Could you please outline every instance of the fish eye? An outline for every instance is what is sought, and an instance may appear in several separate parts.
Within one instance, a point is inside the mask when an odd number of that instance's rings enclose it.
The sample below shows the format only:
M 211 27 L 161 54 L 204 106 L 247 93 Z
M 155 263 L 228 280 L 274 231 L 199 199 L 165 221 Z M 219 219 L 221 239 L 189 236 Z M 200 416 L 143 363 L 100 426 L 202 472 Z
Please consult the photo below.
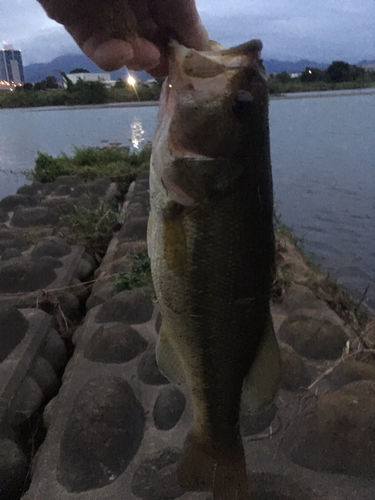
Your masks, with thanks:
M 238 91 L 232 104 L 232 110 L 236 118 L 239 119 L 245 118 L 251 111 L 253 99 L 253 95 L 249 91 L 242 90 Z

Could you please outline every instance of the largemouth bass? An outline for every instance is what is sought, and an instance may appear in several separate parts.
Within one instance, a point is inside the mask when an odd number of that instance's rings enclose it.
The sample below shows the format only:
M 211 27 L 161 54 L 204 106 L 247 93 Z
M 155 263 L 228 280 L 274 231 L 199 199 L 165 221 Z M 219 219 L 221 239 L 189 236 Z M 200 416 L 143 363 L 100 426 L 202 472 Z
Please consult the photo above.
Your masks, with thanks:
M 179 483 L 188 490 L 213 491 L 215 500 L 248 500 L 246 466 L 239 424 L 240 411 L 254 411 L 267 407 L 273 400 L 277 390 L 279 373 L 279 356 L 270 313 L 269 296 L 274 270 L 273 195 L 269 144 L 267 79 L 259 54 L 262 46 L 260 41 L 254 40 L 229 50 L 213 43 L 213 51 L 199 52 L 173 43 L 171 47 L 170 74 L 163 87 L 153 145 L 150 176 L 151 211 L 148 232 L 148 242 L 153 280 L 162 318 L 162 323 L 157 348 L 157 361 L 162 372 L 173 382 L 187 381 L 194 411 L 194 424 L 185 444 L 178 472 Z

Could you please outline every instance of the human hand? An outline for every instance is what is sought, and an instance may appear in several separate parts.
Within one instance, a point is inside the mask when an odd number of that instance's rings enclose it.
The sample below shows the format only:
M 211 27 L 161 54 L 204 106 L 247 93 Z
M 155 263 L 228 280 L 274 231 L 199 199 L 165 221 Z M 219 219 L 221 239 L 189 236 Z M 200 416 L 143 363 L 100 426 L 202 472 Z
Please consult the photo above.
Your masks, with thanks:
M 109 71 L 125 66 L 133 70 L 146 70 L 154 76 L 164 76 L 168 74 L 167 52 L 170 40 L 174 39 L 186 46 L 200 50 L 208 49 L 208 35 L 201 21 L 195 5 L 195 0 L 38 0 L 50 17 L 64 26 L 87 56 L 103 69 Z

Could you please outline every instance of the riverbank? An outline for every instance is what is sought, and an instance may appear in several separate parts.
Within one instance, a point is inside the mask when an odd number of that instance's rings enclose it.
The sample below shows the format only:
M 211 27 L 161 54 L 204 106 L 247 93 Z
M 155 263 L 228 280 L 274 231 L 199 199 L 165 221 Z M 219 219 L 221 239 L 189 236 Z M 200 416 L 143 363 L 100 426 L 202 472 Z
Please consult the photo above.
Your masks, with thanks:
M 192 421 L 192 411 L 186 386 L 172 386 L 159 371 L 155 362 L 155 347 L 160 321 L 145 260 L 147 222 L 149 207 L 148 176 L 147 172 L 139 175 L 126 194 L 120 216 L 114 221 L 112 208 L 119 202 L 119 187 L 108 178 L 85 181 L 73 176 L 59 177 L 48 183 L 33 182 L 2 202 L 0 237 L 0 309 L 2 328 L 1 401 L 6 410 L 0 416 L 7 424 L 7 433 L 0 436 L 1 494 L 9 500 L 19 499 L 25 483 L 28 489 L 24 500 L 47 500 L 64 497 L 73 499 L 79 491 L 82 499 L 118 498 L 156 500 L 166 496 L 183 500 L 207 500 L 207 494 L 183 492 L 176 482 L 175 469 L 181 448 Z M 243 415 L 241 423 L 249 474 L 249 492 L 268 498 L 347 500 L 354 498 L 373 500 L 375 468 L 373 423 L 375 419 L 375 325 L 345 291 L 303 256 L 289 232 L 281 226 L 277 231 L 277 272 L 272 301 L 272 316 L 280 347 L 283 368 L 280 393 L 275 405 L 259 416 Z M 88 217 L 95 212 L 97 221 L 89 227 L 86 223 L 67 226 L 65 216 L 71 213 L 75 222 L 80 208 Z M 94 235 L 102 221 L 106 221 L 108 238 L 96 247 L 86 234 Z M 6 333 L 16 332 L 10 345 Z
M 69 109 L 73 110 L 86 109 L 129 108 L 159 106 L 159 100 L 145 101 L 139 101 L 117 102 L 93 104 L 80 104 L 62 105 L 58 104 L 54 105 L 37 105 L 29 106 L 25 105 L 19 106 L 12 106 L 2 105 L 0 99 L 0 113 L 2 109 L 17 109 L 21 108 L 26 110 L 28 109 L 38 111 L 65 110 Z M 334 97 L 350 95 L 375 95 L 375 86 L 366 88 L 340 89 L 333 90 L 331 89 L 312 90 L 308 89 L 294 92 L 285 92 L 281 91 L 277 93 L 270 93 L 270 100 L 291 99 L 299 99 L 319 97 Z
M 95 104 L 80 105 L 62 106 L 47 106 L 23 108 L 22 109 L 39 112 L 48 111 L 64 111 L 69 110 L 92 109 L 100 109 L 123 108 L 127 108 L 150 107 L 159 107 L 159 101 L 138 101 L 136 102 L 121 102 L 117 103 Z M 11 109 L 9 108 L 2 108 L 5 109 Z M 0 110 L 1 113 L 1 107 Z
M 316 98 L 325 97 L 323 98 L 331 97 L 352 96 L 356 96 L 375 95 L 375 87 L 370 88 L 353 89 L 331 90 L 324 90 L 312 91 L 289 93 L 282 93 L 278 95 L 270 95 L 270 100 L 278 100 L 297 99 Z
M 374 255 L 368 251 L 372 243 L 368 227 L 375 223 L 375 208 L 372 204 L 373 194 L 374 142 L 372 138 L 374 127 L 374 95 L 358 95 L 332 98 L 300 99 L 278 99 L 270 101 L 270 128 L 275 197 L 284 220 L 305 243 L 305 250 L 359 299 L 367 289 L 366 305 L 375 311 Z M 3 133 L 0 138 L 0 148 L 3 152 L 0 162 L 0 198 L 13 193 L 26 181 L 21 172 L 33 166 L 38 149 L 52 156 L 74 154 L 74 146 L 106 146 L 112 143 L 120 143 L 124 146 L 141 147 L 153 137 L 158 107 L 150 106 L 137 108 L 82 109 L 78 110 L 66 109 L 44 113 L 33 109 L 4 110 L 0 115 Z M 295 196 L 290 196 L 291 189 Z

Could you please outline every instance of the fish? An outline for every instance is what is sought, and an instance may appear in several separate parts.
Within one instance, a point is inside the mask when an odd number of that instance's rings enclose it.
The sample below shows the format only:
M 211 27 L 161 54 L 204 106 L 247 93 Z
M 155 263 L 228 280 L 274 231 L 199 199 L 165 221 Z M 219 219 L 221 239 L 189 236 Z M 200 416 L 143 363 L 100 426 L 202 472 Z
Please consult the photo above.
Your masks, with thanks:
M 249 500 L 245 454 L 240 429 L 240 415 L 261 411 L 271 404 L 277 393 L 280 369 L 280 359 L 270 311 L 270 293 L 275 271 L 275 245 L 273 221 L 273 192 L 269 137 L 267 77 L 260 56 L 262 44 L 259 40 L 252 40 L 229 49 L 213 41 L 209 51 L 197 51 L 172 42 L 170 46 L 169 73 L 162 90 L 153 141 L 150 165 L 150 214 L 148 228 L 148 249 L 155 292 L 162 319 L 156 349 L 157 363 L 162 373 L 171 381 L 179 384 L 186 382 L 190 395 L 194 416 L 193 425 L 186 439 L 177 471 L 178 482 L 188 491 L 212 491 L 215 500 Z

